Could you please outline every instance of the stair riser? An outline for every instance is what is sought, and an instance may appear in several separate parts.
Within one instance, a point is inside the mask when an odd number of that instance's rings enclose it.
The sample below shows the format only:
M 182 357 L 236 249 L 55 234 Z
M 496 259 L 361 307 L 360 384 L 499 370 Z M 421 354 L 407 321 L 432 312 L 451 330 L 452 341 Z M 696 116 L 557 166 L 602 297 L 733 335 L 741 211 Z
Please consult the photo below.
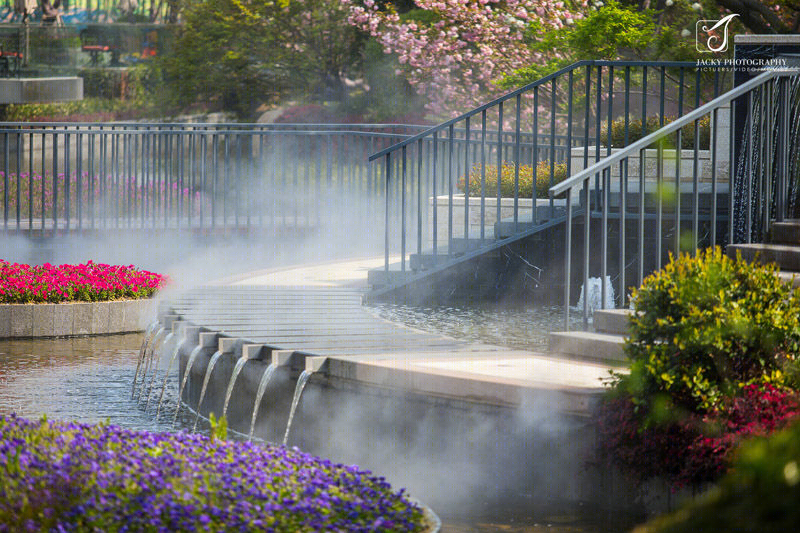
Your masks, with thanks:
M 728 250 L 729 257 L 736 258 L 735 250 L 739 250 L 743 259 L 750 262 L 757 261 L 763 264 L 776 263 L 782 271 L 800 271 L 800 247 L 796 250 L 762 250 L 758 252 L 748 249 L 741 249 L 731 245 Z
M 630 327 L 630 311 L 626 310 L 595 310 L 593 317 L 593 323 L 595 331 L 605 333 L 628 336 Z
M 774 243 L 796 244 L 800 245 L 800 223 L 794 222 L 786 222 L 784 223 L 773 223 L 771 230 L 771 238 Z
M 552 333 L 550 336 L 549 347 L 548 351 L 553 354 L 561 354 L 569 356 L 593 359 L 614 362 L 626 362 L 627 358 L 624 353 L 622 338 L 618 341 L 606 341 L 590 340 L 572 337 L 568 334 L 560 333 Z

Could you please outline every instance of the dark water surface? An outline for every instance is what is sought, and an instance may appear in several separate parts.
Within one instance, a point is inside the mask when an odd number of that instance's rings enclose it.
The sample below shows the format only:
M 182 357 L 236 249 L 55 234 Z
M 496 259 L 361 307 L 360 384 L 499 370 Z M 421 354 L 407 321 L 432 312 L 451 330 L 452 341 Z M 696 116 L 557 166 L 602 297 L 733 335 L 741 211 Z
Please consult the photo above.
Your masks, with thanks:
M 456 338 L 482 343 L 500 345 L 520 349 L 538 351 L 546 351 L 548 340 L 548 333 L 552 331 L 562 331 L 564 327 L 564 311 L 562 306 L 550 306 L 517 304 L 512 306 L 500 303 L 484 302 L 464 302 L 466 303 L 443 306 L 412 306 L 386 303 L 372 304 L 369 308 L 377 315 L 387 320 L 401 323 L 412 328 Z M 573 310 L 570 316 L 570 329 L 578 329 L 581 323 L 581 314 Z
M 163 369 L 152 393 L 149 411 L 144 410 L 145 399 L 131 399 L 131 389 L 143 334 L 128 334 L 114 336 L 68 339 L 0 341 L 0 414 L 16 413 L 21 416 L 34 419 L 45 415 L 52 420 L 71 420 L 87 423 L 106 422 L 126 428 L 159 432 L 189 430 L 195 421 L 193 413 L 182 409 L 176 427 L 172 425 L 177 396 L 177 377 L 174 369 L 167 385 L 161 415 L 157 421 L 155 405 L 161 392 Z M 486 533 L 498 531 L 516 533 L 592 533 L 619 532 L 627 530 L 630 523 L 616 518 L 611 522 L 607 517 L 579 509 L 555 512 L 536 512 L 523 499 L 502 508 L 482 509 L 477 501 L 471 516 L 450 516 L 446 509 L 436 509 L 443 520 L 443 533 Z M 499 335 L 504 334 L 496 325 L 490 327 Z

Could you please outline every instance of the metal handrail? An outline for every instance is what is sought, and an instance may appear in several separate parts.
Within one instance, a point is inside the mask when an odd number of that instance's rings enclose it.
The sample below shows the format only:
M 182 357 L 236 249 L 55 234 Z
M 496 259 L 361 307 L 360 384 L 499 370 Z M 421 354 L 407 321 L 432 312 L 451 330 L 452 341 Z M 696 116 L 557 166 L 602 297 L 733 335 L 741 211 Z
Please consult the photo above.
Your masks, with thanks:
M 790 113 L 798 112 L 790 97 L 790 89 L 783 78 L 797 75 L 797 70 L 769 70 L 738 86 L 612 154 L 609 149 L 607 156 L 579 171 L 564 181 L 549 188 L 550 199 L 562 194 L 566 197 L 564 312 L 564 328 L 569 329 L 573 246 L 572 228 L 575 193 L 579 191 L 583 224 L 583 323 L 587 326 L 590 259 L 600 263 L 601 308 L 605 308 L 608 292 L 609 214 L 618 217 L 619 256 L 618 275 L 621 307 L 625 307 L 625 271 L 638 260 L 638 284 L 644 277 L 644 245 L 645 219 L 654 224 L 655 269 L 660 268 L 663 253 L 662 242 L 664 215 L 672 216 L 663 204 L 664 170 L 664 147 L 658 141 L 675 135 L 674 245 L 676 253 L 685 248 L 681 232 L 681 216 L 690 216 L 692 220 L 692 241 L 695 250 L 699 245 L 699 121 L 706 116 L 712 120 L 709 154 L 711 159 L 710 206 L 706 228 L 708 241 L 714 247 L 718 236 L 717 174 L 720 148 L 718 130 L 719 111 L 731 105 L 729 152 L 727 242 L 732 243 L 741 238 L 750 243 L 754 231 L 763 237 L 771 216 L 780 221 L 786 216 L 791 144 L 789 133 Z M 657 185 L 649 212 L 645 208 L 647 195 L 644 172 L 647 147 L 657 147 L 655 174 Z M 634 259 L 627 263 L 626 226 L 628 222 L 638 222 L 638 241 Z M 747 156 L 744 166 L 739 167 L 734 159 L 734 123 L 745 133 L 743 141 Z M 682 129 L 694 124 L 695 142 L 692 157 L 682 156 Z M 682 185 L 685 177 L 692 180 L 692 207 L 688 215 L 681 208 Z M 609 196 L 612 186 L 612 170 L 619 167 L 619 201 L 611 209 Z M 630 189 L 629 162 L 638 155 L 638 192 Z M 735 203 L 733 194 L 737 182 L 749 193 L 743 202 Z M 592 237 L 590 226 L 592 216 L 602 219 L 599 239 Z M 747 118 L 743 124 L 735 123 L 734 110 L 746 104 Z M 694 163 L 688 177 L 681 176 L 681 162 L 683 158 Z M 628 210 L 628 196 L 638 203 L 638 212 Z M 779 78 L 781 83 L 773 87 L 768 83 Z M 757 147 L 758 161 L 753 160 L 755 143 Z M 735 220 L 735 212 L 740 213 L 740 220 Z M 738 236 L 744 230 L 744 237 Z
M 635 152 L 647 147 L 668 135 L 688 125 L 748 92 L 754 88 L 775 77 L 780 75 L 780 71 L 770 70 L 750 80 L 655 131 L 606 157 L 550 188 L 549 193 L 551 197 L 555 197 L 596 174 L 606 168 L 628 157 Z
M 656 62 L 646 61 L 583 60 L 582 60 L 581 60 L 515 90 L 505 94 L 489 102 L 471 110 L 457 117 L 441 123 L 403 141 L 378 152 L 370 156 L 369 160 L 373 161 L 389 153 L 400 149 L 435 133 L 444 131 L 452 125 L 477 115 L 501 103 L 506 102 L 535 88 L 541 86 L 570 72 L 586 66 L 595 67 L 635 67 L 639 66 L 673 68 L 683 67 L 687 68 L 697 65 L 693 62 L 669 61 L 660 61 Z M 708 68 L 721 68 L 721 65 L 709 65 Z

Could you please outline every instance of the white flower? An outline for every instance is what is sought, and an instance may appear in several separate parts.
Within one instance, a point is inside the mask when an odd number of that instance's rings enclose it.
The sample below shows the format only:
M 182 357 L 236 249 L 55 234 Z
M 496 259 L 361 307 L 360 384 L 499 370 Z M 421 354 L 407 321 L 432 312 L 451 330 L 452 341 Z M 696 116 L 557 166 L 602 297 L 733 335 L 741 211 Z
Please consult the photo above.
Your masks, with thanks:
M 702 10 L 702 6 L 700 3 L 696 2 L 692 4 L 691 8 L 696 11 L 698 11 Z
M 670 7 L 674 4 L 673 0 L 667 0 L 665 1 L 665 5 L 666 7 Z
M 573 25 L 574 22 L 572 18 L 567 18 L 565 22 L 566 22 L 567 25 Z
M 683 29 L 681 33 L 681 36 L 685 38 L 691 36 L 691 31 L 687 29 Z

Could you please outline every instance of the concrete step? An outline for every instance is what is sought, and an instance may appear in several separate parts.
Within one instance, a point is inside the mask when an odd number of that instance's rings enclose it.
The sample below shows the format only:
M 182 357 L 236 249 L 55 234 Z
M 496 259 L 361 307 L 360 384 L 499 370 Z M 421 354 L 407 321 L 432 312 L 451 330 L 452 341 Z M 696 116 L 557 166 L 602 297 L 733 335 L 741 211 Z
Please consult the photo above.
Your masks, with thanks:
M 622 363 L 626 363 L 627 359 L 623 351 L 624 337 L 620 335 L 579 331 L 572 331 L 568 332 L 554 332 L 550 334 L 548 351 L 553 354 L 558 354 L 576 357 Z
M 596 332 L 627 336 L 629 331 L 629 318 L 632 312 L 630 309 L 607 309 L 603 310 L 595 310 L 593 316 L 593 324 Z
M 800 245 L 800 220 L 794 219 L 781 222 L 774 222 L 771 226 L 771 239 L 773 243 L 795 244 Z
M 791 283 L 795 287 L 800 287 L 800 272 L 788 271 L 782 271 L 777 274 L 785 283 Z
M 757 260 L 761 263 L 776 263 L 782 271 L 800 271 L 800 245 L 782 244 L 761 244 L 753 243 L 751 244 L 734 244 L 727 247 L 727 253 L 729 257 L 735 258 L 737 251 L 741 253 L 742 258 L 748 261 L 752 261 Z

